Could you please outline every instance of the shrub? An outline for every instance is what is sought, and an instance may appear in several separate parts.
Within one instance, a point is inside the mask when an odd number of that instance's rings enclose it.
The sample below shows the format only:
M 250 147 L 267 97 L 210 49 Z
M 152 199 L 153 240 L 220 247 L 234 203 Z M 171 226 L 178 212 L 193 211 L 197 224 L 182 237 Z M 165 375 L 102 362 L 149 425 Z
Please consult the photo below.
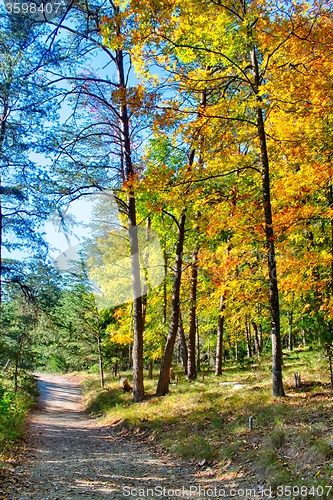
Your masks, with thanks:
M 3 450 L 6 442 L 15 440 L 20 435 L 19 431 L 21 426 L 23 422 L 24 415 L 26 410 L 24 402 L 20 396 L 6 392 L 2 394 L 0 401 L 0 446 Z

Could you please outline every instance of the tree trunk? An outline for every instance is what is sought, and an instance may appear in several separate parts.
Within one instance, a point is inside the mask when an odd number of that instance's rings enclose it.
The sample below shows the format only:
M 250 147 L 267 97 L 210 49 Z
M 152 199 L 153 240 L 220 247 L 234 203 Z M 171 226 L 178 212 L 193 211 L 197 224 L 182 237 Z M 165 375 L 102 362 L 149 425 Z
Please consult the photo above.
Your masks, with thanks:
M 136 402 L 142 401 L 144 395 L 143 372 L 143 316 L 141 290 L 140 269 L 138 239 L 136 220 L 136 209 L 133 182 L 134 178 L 134 171 L 132 161 L 130 140 L 129 121 L 126 100 L 124 99 L 120 106 L 120 120 L 121 139 L 122 155 L 124 160 L 125 172 L 124 178 L 130 187 L 127 193 L 127 215 L 129 228 L 128 229 L 131 258 L 131 269 L 133 296 L 133 309 L 134 331 L 133 354 L 133 400 Z M 124 71 L 124 63 L 122 50 L 117 49 L 115 58 L 117 67 L 119 89 L 125 92 L 126 86 Z
M 220 297 L 219 312 L 218 322 L 217 335 L 216 357 L 215 374 L 217 376 L 223 375 L 222 374 L 222 369 L 223 349 L 224 319 L 223 310 L 224 312 L 224 297 L 222 296 Z
M 194 249 L 192 257 L 191 272 L 191 280 L 190 303 L 189 326 L 188 349 L 188 367 L 187 372 L 189 380 L 192 380 L 196 378 L 196 348 L 195 344 L 196 338 L 196 307 L 197 285 L 197 264 L 198 250 Z
M 258 304 L 258 307 L 259 323 L 258 327 L 259 331 L 259 350 L 261 354 L 263 347 L 263 334 L 262 327 L 261 310 L 261 304 Z
M 199 331 L 197 317 L 196 318 L 196 336 L 197 354 L 197 367 L 196 365 L 197 372 L 199 372 L 201 371 L 200 358 L 200 346 Z
M 252 356 L 251 335 L 251 331 L 250 324 L 245 317 L 246 340 L 247 338 L 247 354 L 248 358 L 251 358 Z
M 331 277 L 330 284 L 330 292 L 332 299 L 333 297 L 333 217 L 331 217 L 331 222 L 330 220 L 331 228 L 331 274 L 330 279 Z M 333 189 L 332 184 L 329 188 L 328 199 L 329 197 L 329 207 L 333 207 Z
M 19 342 L 19 349 L 17 355 L 15 359 L 15 363 L 14 380 L 14 391 L 15 395 L 17 393 L 18 385 L 18 367 L 21 356 L 22 351 L 23 347 L 24 340 L 25 338 L 26 332 L 24 329 L 24 333 L 21 336 Z
M 238 358 L 238 333 L 236 328 L 235 333 L 235 359 L 237 362 Z
M 133 364 L 132 353 L 132 346 L 133 345 L 129 344 L 129 365 L 131 369 Z
M 9 96 L 10 95 L 6 95 L 3 106 L 2 113 L 0 118 L 1 122 L 0 127 L 0 153 L 1 157 L 0 162 L 0 186 L 1 188 L 2 176 L 2 170 L 1 170 L 3 162 L 2 153 L 3 155 L 3 146 L 5 138 L 7 122 L 7 118 L 9 101 Z M 0 355 L 1 357 L 2 329 L 1 325 L 2 309 L 2 242 L 3 222 L 2 203 L 0 194 Z M 7 84 L 8 90 L 8 94 L 10 90 L 10 85 Z
M 163 324 L 166 324 L 167 316 L 167 271 L 168 273 L 167 265 L 168 267 L 167 254 L 165 248 L 163 250 L 164 270 L 163 292 Z
M 149 360 L 149 371 L 148 376 L 149 380 L 152 380 L 153 378 L 153 360 L 151 357 Z
M 260 353 L 260 349 L 258 335 L 258 329 L 257 325 L 253 320 L 252 322 L 253 330 L 254 344 L 255 354 L 259 355 Z
M 99 365 L 100 371 L 100 382 L 101 388 L 104 388 L 104 379 L 103 360 L 101 347 L 101 343 L 99 329 L 98 330 L 97 340 L 98 346 Z
M 259 94 L 260 78 L 258 61 L 256 55 L 255 47 L 253 46 L 251 50 L 251 59 L 255 81 L 253 87 L 257 103 L 257 128 L 260 145 L 262 176 L 262 187 L 264 211 L 265 223 L 265 229 L 267 253 L 270 293 L 271 321 L 272 349 L 272 368 L 273 390 L 273 396 L 284 396 L 282 376 L 282 352 L 280 330 L 280 324 L 279 301 L 274 239 L 270 193 L 270 184 L 269 165 L 266 138 L 262 108 L 262 100 Z
M 148 275 L 147 270 L 149 258 L 149 253 L 148 249 L 149 247 L 148 246 L 144 257 L 144 277 L 143 281 L 142 302 L 142 315 L 143 331 L 145 327 L 145 322 L 147 305 L 148 283 Z M 151 223 L 149 215 L 147 219 L 146 230 L 146 240 L 148 243 L 150 239 L 151 229 Z
M 179 300 L 181 279 L 182 267 L 182 259 L 186 216 L 184 210 L 179 218 L 176 255 L 172 299 L 172 311 L 170 328 L 166 343 L 162 365 L 156 393 L 157 396 L 162 396 L 168 393 L 169 389 L 170 370 L 172 362 L 173 351 L 178 328 L 179 316 Z
M 184 372 L 186 376 L 187 374 L 188 354 L 185 335 L 184 332 L 182 318 L 181 311 L 179 311 L 179 324 L 178 331 L 179 339 L 180 351 Z
M 294 372 L 294 385 L 295 389 L 300 389 L 301 387 L 301 376 L 298 372 Z
M 288 336 L 288 350 L 291 351 L 293 350 L 293 334 L 292 330 L 293 320 L 293 312 L 290 310 L 288 313 L 288 331 L 289 329 Z

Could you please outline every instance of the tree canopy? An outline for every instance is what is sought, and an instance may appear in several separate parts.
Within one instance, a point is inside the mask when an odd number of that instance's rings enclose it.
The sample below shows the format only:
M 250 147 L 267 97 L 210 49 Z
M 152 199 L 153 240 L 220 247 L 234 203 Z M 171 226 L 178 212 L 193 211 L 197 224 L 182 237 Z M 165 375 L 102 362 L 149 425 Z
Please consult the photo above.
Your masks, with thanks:
M 297 344 L 315 343 L 331 353 L 333 322 L 332 76 L 333 72 L 332 6 L 323 1 L 269 0 L 200 0 L 104 2 L 71 2 L 59 17 L 27 23 L 2 11 L 0 43 L 1 70 L 0 95 L 1 200 L 0 229 L 2 247 L 13 251 L 28 246 L 39 250 L 32 262 L 1 258 L 2 306 L 1 366 L 10 372 L 18 389 L 18 374 L 36 365 L 57 369 L 90 368 L 98 364 L 103 386 L 103 365 L 133 367 L 133 399 L 139 402 L 144 398 L 144 365 L 161 363 L 157 395 L 167 394 L 177 338 L 186 360 L 184 368 L 190 380 L 196 378 L 203 350 L 214 360 L 216 377 L 222 374 L 223 359 L 259 356 L 264 350 L 272 352 L 272 395 L 283 396 L 283 348 L 293 349 Z M 91 197 L 94 205 L 78 261 L 65 271 L 54 270 L 38 225 L 56 215 L 65 229 L 70 231 L 70 207 L 76 200 Z

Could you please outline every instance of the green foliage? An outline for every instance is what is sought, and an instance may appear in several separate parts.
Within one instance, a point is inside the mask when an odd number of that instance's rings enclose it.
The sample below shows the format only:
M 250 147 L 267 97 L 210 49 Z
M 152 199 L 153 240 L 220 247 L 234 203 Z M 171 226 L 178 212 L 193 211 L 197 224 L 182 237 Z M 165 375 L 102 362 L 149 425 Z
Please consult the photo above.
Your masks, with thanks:
M 19 394 L 14 394 L 8 385 L 7 381 L 2 380 L 2 385 L 0 388 L 0 454 L 15 441 L 21 438 L 22 434 L 22 430 L 24 422 L 24 418 L 29 408 L 34 402 L 36 395 L 37 397 L 36 386 L 36 382 L 34 377 L 30 376 L 25 378 L 21 385 L 21 389 Z
M 0 434 L 3 440 L 2 445 L 6 441 L 15 439 L 19 436 L 18 429 L 19 425 L 22 421 L 24 413 L 21 406 L 20 407 L 19 397 L 9 393 L 5 392 L 2 396 L 0 402 Z
M 97 363 L 95 364 L 93 364 L 89 369 L 89 373 L 99 373 L 100 367 L 99 369 L 99 364 Z

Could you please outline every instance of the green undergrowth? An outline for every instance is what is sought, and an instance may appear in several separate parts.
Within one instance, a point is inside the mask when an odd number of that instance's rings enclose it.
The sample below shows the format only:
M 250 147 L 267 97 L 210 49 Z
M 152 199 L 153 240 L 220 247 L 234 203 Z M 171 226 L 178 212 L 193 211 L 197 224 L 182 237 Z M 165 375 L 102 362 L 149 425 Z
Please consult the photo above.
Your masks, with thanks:
M 1 385 L 0 388 L 0 467 L 4 463 L 7 453 L 21 439 L 24 427 L 25 417 L 30 407 L 34 404 L 36 395 L 36 383 L 33 376 L 26 376 L 17 393 L 15 395 L 11 382 L 2 377 L 0 380 Z
M 170 392 L 166 397 L 154 397 L 159 373 L 154 373 L 154 380 L 145 380 L 146 399 L 140 403 L 133 403 L 131 394 L 121 392 L 119 380 L 107 375 L 105 390 L 98 389 L 98 378 L 92 374 L 84 374 L 83 383 L 87 410 L 93 415 L 98 416 L 112 427 L 115 432 L 142 435 L 149 443 L 161 445 L 170 453 L 191 460 L 233 464 L 242 467 L 243 472 L 259 476 L 274 488 L 281 484 L 317 485 L 330 484 L 333 476 L 333 403 L 326 358 L 317 351 L 295 351 L 285 356 L 283 376 L 286 398 L 272 398 L 271 391 L 270 359 L 267 357 L 239 366 L 234 363 L 225 364 L 222 376 L 217 378 L 212 372 L 199 373 L 196 381 L 190 383 L 182 373 L 181 367 L 173 367 L 179 382 L 170 384 Z M 295 371 L 301 374 L 302 386 L 298 391 L 293 388 L 293 375 Z M 131 374 L 122 372 L 121 376 L 127 376 L 131 384 Z M 249 417 L 253 420 L 253 429 L 249 430 Z

